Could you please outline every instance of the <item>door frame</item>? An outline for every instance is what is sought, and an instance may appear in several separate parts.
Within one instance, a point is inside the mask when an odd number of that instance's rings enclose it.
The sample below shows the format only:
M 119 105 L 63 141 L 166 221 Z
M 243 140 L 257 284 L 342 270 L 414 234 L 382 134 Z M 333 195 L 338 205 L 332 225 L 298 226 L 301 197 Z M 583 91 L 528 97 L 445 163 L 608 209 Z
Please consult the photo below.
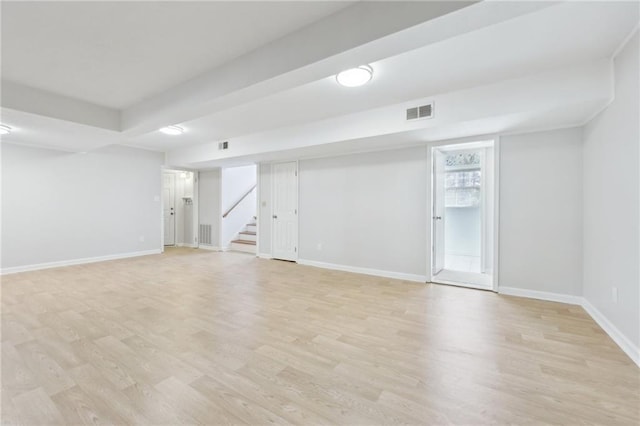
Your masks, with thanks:
M 164 176 L 165 172 L 191 172 L 193 175 L 193 179 L 192 214 L 192 235 L 195 237 L 190 246 L 191 248 L 199 248 L 198 232 L 199 226 L 199 171 L 194 169 L 170 167 L 164 165 L 160 167 L 160 194 L 158 198 L 159 202 L 160 220 L 160 252 L 164 254 L 165 249 L 164 242 Z M 174 198 L 175 196 L 175 187 L 174 189 Z
M 165 240 L 166 235 L 164 233 L 165 221 L 164 204 L 165 198 L 164 194 L 165 190 L 164 183 L 164 179 L 165 175 L 169 173 L 173 175 L 173 194 L 174 210 L 173 214 L 174 218 L 173 220 L 174 234 L 174 242 L 171 246 L 175 247 L 177 234 L 176 229 L 177 222 L 176 220 L 177 216 L 176 199 L 176 177 L 174 172 L 170 169 L 163 169 L 162 174 L 161 197 L 161 203 L 162 219 L 161 217 L 162 225 L 162 234 L 161 243 L 163 247 L 163 253 L 164 251 L 164 247 L 166 247 Z
M 427 282 L 431 283 L 434 276 L 432 272 L 432 253 L 434 241 L 432 217 L 433 207 L 432 185 L 433 167 L 432 149 L 436 147 L 442 146 L 473 143 L 474 142 L 493 142 L 494 178 L 493 221 L 493 248 L 492 271 L 492 281 L 490 290 L 494 292 L 498 292 L 499 284 L 499 252 L 500 204 L 500 136 L 492 134 L 488 135 L 448 140 L 443 140 L 427 143 L 427 186 L 426 208 L 428 223 L 426 227 L 426 234 L 427 247 L 426 254 L 427 258 L 426 267 L 426 272 Z M 473 288 L 473 284 L 467 287 Z
M 275 230 L 273 214 L 274 214 L 275 182 L 274 166 L 279 164 L 290 163 L 295 163 L 296 167 L 296 187 L 297 191 L 296 198 L 296 205 L 297 209 L 296 220 L 296 238 L 295 245 L 296 243 L 295 260 L 289 260 L 297 263 L 299 258 L 299 251 L 297 250 L 299 247 L 300 223 L 300 212 L 299 205 L 300 197 L 299 160 L 290 160 L 288 161 L 279 161 L 270 163 L 270 197 L 271 207 L 270 212 L 271 216 L 270 223 L 270 254 L 272 259 L 277 259 L 274 255 Z

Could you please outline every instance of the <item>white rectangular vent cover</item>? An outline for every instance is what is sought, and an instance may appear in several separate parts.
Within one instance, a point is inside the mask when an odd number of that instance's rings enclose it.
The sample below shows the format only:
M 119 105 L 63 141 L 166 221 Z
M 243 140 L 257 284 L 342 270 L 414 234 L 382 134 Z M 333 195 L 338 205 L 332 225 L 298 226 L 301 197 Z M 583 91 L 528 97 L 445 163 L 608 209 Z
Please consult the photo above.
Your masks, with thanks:
M 433 103 L 424 105 L 411 108 L 406 110 L 406 119 L 407 121 L 432 118 L 433 116 Z
M 202 244 L 206 244 L 211 245 L 211 225 L 209 224 L 200 224 L 199 227 L 199 242 Z

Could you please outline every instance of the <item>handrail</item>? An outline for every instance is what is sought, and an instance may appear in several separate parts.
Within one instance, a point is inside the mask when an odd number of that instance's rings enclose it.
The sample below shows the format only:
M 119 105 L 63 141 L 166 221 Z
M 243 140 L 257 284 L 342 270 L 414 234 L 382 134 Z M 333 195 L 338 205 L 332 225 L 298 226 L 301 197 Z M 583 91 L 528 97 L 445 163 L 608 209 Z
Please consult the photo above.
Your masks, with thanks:
M 229 213 L 243 201 L 257 186 L 257 184 L 254 184 L 235 204 L 224 213 L 222 217 L 225 218 L 229 215 Z

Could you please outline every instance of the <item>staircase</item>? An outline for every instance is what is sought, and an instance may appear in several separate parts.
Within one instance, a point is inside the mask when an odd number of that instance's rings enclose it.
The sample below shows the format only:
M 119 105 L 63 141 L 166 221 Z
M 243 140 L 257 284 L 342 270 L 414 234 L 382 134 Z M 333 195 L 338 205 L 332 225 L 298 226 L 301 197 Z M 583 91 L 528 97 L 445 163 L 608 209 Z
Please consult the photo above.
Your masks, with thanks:
M 253 223 L 248 223 L 243 230 L 239 232 L 237 238 L 231 241 L 230 247 L 229 249 L 233 251 L 238 251 L 256 254 L 257 227 L 255 221 L 251 222 Z

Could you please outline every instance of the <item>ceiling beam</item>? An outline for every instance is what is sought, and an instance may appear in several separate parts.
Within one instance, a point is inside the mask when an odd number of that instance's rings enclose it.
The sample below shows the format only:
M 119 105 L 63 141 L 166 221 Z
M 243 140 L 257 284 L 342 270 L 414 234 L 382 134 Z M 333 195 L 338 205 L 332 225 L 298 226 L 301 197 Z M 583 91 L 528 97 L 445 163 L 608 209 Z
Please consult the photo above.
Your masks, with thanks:
M 475 1 L 431 1 L 425 2 L 405 1 L 359 2 L 317 22 L 279 39 L 184 83 L 178 85 L 156 96 L 138 103 L 123 111 L 122 120 L 123 130 L 132 135 L 147 133 L 160 127 L 193 119 L 283 90 L 325 77 L 338 70 L 359 65 L 362 60 L 372 60 L 369 56 L 354 54 L 340 58 L 328 67 L 309 66 L 410 27 L 447 15 L 476 3 Z M 405 48 L 411 50 L 416 43 L 428 43 L 429 40 L 412 40 Z M 393 54 L 400 53 L 394 45 Z
M 228 150 L 220 151 L 216 142 L 197 145 L 167 152 L 167 163 L 176 166 L 203 167 L 213 167 L 249 158 L 256 162 L 275 153 L 305 148 L 317 152 L 320 146 L 329 145 L 336 147 L 344 143 L 387 135 L 407 133 L 420 136 L 422 141 L 456 138 L 480 134 L 517 131 L 541 125 L 545 122 L 581 125 L 587 117 L 607 104 L 614 96 L 611 85 L 612 69 L 610 60 L 600 60 L 579 65 L 486 85 L 425 98 L 291 127 L 278 129 L 230 139 Z M 409 122 L 404 120 L 405 108 L 432 102 L 435 106 L 434 118 Z
M 2 80 L 0 103 L 2 107 L 24 112 L 81 124 L 120 132 L 120 111 L 118 110 L 91 103 L 8 81 Z

